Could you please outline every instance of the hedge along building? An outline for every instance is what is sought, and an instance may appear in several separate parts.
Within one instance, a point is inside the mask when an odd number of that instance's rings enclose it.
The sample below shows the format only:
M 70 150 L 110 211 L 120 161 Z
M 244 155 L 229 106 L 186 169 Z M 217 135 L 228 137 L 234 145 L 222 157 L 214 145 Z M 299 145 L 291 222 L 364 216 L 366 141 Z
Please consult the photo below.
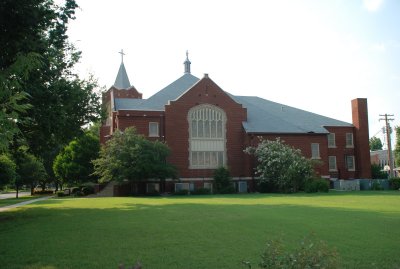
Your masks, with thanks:
M 103 145 L 116 129 L 123 130 L 134 125 L 138 132 L 151 140 L 165 141 L 172 151 L 167 161 L 178 168 L 179 181 L 167 181 L 161 184 L 156 181 L 147 182 L 146 191 L 154 190 L 170 192 L 181 189 L 210 188 L 214 170 L 221 166 L 227 166 L 235 182 L 238 191 L 242 192 L 253 189 L 255 159 L 242 151 L 249 146 L 256 146 L 262 138 L 273 140 L 279 137 L 287 144 L 300 150 L 305 157 L 321 160 L 321 164 L 316 169 L 316 173 L 325 178 L 338 179 L 371 178 L 370 163 L 367 100 L 362 98 L 351 100 L 353 123 L 344 122 L 253 96 L 234 96 L 223 90 L 206 74 L 200 79 L 190 73 L 190 62 L 187 55 L 184 65 L 184 75 L 147 99 L 142 99 L 142 95 L 130 83 L 122 60 L 114 85 L 103 95 L 103 103 L 107 109 L 107 119 L 103 124 L 100 131 L 100 139 Z

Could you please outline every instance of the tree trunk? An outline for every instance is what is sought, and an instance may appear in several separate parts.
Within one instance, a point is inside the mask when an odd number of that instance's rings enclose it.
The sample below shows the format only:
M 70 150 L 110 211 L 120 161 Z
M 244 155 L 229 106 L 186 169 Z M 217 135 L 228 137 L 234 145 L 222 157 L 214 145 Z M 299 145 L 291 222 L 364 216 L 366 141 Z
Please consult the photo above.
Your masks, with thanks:
M 16 198 L 18 199 L 19 198 L 18 195 L 19 187 L 17 183 L 16 186 Z

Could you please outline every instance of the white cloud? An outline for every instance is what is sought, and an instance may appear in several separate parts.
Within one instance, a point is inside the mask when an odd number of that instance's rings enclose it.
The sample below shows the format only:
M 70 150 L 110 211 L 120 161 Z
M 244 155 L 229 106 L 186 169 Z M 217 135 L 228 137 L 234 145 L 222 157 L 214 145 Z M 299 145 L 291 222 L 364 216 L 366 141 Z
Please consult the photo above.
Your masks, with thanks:
M 371 46 L 371 50 L 373 51 L 380 52 L 385 52 L 386 48 L 385 44 L 381 43 L 376 43 L 378 44 L 374 44 Z
M 368 11 L 373 12 L 377 11 L 382 5 L 383 4 L 383 0 L 363 0 L 364 7 L 368 10 Z

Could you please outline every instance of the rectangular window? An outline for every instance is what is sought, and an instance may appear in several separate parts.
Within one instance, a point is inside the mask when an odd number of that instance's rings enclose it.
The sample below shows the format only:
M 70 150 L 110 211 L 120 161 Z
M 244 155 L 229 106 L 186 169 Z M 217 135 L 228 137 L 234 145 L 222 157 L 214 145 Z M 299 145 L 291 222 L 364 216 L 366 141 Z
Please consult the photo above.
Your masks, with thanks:
M 149 122 L 149 137 L 159 137 L 159 126 L 158 122 Z
M 212 193 L 212 183 L 206 182 L 204 184 L 204 188 L 207 189 L 209 189 Z
M 337 169 L 336 156 L 329 156 L 329 171 L 337 171 Z
M 177 192 L 183 190 L 188 190 L 188 192 L 190 188 L 189 183 L 175 183 L 175 192 Z
M 191 168 L 203 169 L 212 168 L 216 168 L 224 165 L 224 163 L 223 156 L 224 156 L 223 152 L 217 151 L 192 151 L 190 155 L 191 155 L 191 159 L 190 162 Z
M 353 133 L 346 133 L 346 147 L 348 148 L 352 148 L 354 147 L 353 140 Z
M 355 161 L 354 156 L 346 156 L 346 164 L 348 171 L 355 171 Z
M 311 146 L 312 153 L 312 157 L 310 158 L 315 159 L 320 159 L 319 144 L 317 143 L 312 143 Z
M 331 148 L 335 148 L 336 146 L 335 137 L 335 133 L 329 133 L 328 136 L 328 147 Z

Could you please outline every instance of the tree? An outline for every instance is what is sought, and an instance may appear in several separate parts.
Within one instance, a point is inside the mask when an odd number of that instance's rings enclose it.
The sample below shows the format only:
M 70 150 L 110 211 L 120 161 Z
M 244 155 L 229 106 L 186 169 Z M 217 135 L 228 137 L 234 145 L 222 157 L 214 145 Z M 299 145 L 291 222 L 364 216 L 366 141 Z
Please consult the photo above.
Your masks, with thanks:
M 75 137 L 82 135 L 82 127 L 100 116 L 100 97 L 94 90 L 97 86 L 97 82 L 92 77 L 86 80 L 80 80 L 72 69 L 80 57 L 80 53 L 68 40 L 67 30 L 69 21 L 74 19 L 75 10 L 78 6 L 74 0 L 66 0 L 64 5 L 59 6 L 55 5 L 53 0 L 29 0 L 21 1 L 5 0 L 0 2 L 0 16 L 1 20 L 0 37 L 0 92 L 6 88 L 5 94 L 0 96 L 1 104 L 13 103 L 12 98 L 19 98 L 17 104 L 21 105 L 29 103 L 31 107 L 26 115 L 11 106 L 6 115 L 0 113 L 0 120 L 11 125 L 10 132 L 0 141 L 3 148 L 8 146 L 10 139 L 16 134 L 20 132 L 27 142 L 31 151 L 42 159 L 47 171 L 51 175 L 53 161 L 59 150 Z M 17 120 L 9 116 L 12 112 L 19 112 Z
M 1 189 L 6 185 L 11 183 L 15 181 L 16 175 L 16 165 L 14 161 L 11 158 L 4 154 L 0 155 L 0 187 Z
M 144 136 L 137 134 L 135 128 L 128 128 L 123 132 L 117 130 L 105 146 L 101 148 L 100 157 L 92 162 L 94 163 L 95 174 L 99 176 L 101 182 L 130 180 L 128 181 L 139 181 L 152 178 L 157 179 L 175 178 L 176 174 L 176 168 L 166 162 L 166 158 L 171 153 L 166 144 L 158 141 L 149 141 Z
M 382 150 L 383 145 L 382 144 L 381 139 L 376 137 L 371 137 L 369 141 L 370 149 L 372 151 L 378 150 Z
M 33 195 L 35 186 L 41 185 L 44 190 L 46 182 L 48 176 L 45 169 L 42 161 L 32 154 L 28 152 L 26 148 L 22 147 L 15 153 L 15 158 L 17 166 L 16 170 L 17 174 L 17 178 L 16 179 L 15 184 L 17 191 L 21 185 L 26 185 L 30 186 L 31 191 L 31 195 Z
M 218 193 L 233 193 L 235 190 L 232 184 L 232 180 L 228 169 L 224 167 L 220 167 L 214 171 L 214 178 L 215 192 Z
M 400 165 L 400 127 L 398 126 L 395 128 L 396 132 L 396 144 L 394 152 L 395 157 L 395 161 L 396 167 L 399 167 Z
M 256 173 L 260 178 L 260 183 L 268 185 L 271 190 L 276 190 L 282 192 L 296 192 L 304 188 L 305 181 L 312 177 L 313 171 L 313 165 L 311 160 L 307 159 L 302 155 L 300 150 L 294 149 L 287 145 L 283 144 L 279 137 L 276 141 L 262 140 L 256 148 L 252 147 L 248 147 L 245 152 L 252 154 L 257 158 L 258 164 L 256 168 Z
M 98 158 L 100 149 L 99 139 L 90 133 L 88 132 L 83 135 L 75 139 L 62 149 L 55 159 L 53 166 L 53 170 L 56 177 L 58 179 L 63 183 L 68 183 L 73 184 L 82 183 L 90 181 L 96 181 L 96 177 L 92 175 L 94 171 L 92 161 Z

